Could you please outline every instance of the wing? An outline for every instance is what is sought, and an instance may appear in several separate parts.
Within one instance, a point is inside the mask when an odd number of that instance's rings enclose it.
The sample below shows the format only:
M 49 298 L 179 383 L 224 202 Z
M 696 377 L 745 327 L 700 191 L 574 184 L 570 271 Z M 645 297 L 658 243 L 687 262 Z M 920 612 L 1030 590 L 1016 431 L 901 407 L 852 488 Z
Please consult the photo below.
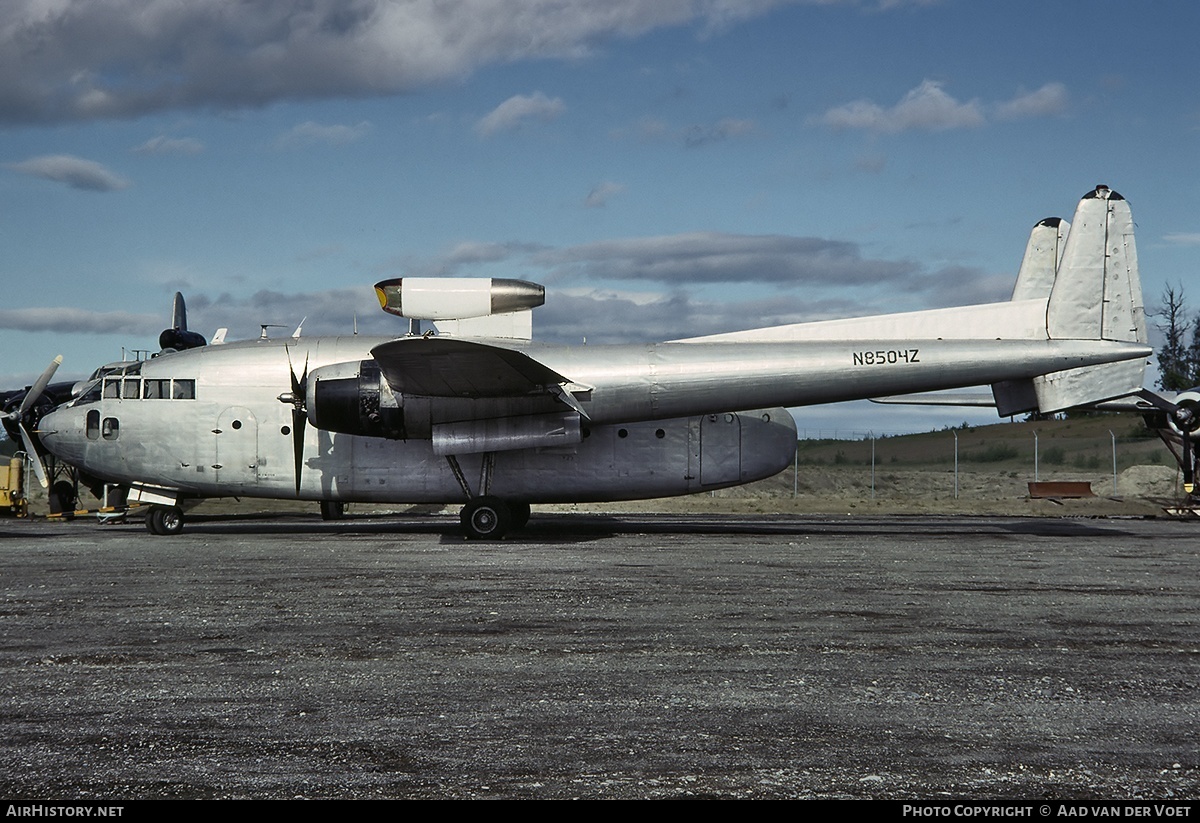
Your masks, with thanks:
M 444 338 L 400 338 L 373 348 L 371 353 L 389 387 L 403 395 L 431 398 L 431 437 L 436 454 L 456 454 L 570 444 L 580 441 L 580 420 L 588 417 L 572 392 L 591 388 L 578 385 L 523 352 L 487 344 Z
M 394 340 L 375 347 L 371 353 L 392 389 L 406 394 L 433 397 L 480 398 L 511 397 L 550 392 L 555 393 L 555 388 L 570 383 L 568 379 L 521 352 L 486 344 L 438 337 L 423 338 L 415 337 Z

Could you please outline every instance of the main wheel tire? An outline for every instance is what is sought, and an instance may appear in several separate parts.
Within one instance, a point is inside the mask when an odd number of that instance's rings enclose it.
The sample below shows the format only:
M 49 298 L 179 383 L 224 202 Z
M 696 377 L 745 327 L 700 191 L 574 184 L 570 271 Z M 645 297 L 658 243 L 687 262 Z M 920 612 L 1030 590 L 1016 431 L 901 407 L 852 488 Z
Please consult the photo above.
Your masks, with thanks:
M 174 535 L 178 534 L 183 530 L 184 524 L 184 515 L 182 510 L 177 507 L 168 507 L 163 509 L 160 521 L 161 534 L 166 535 Z
M 511 502 L 509 505 L 511 518 L 510 523 L 511 529 L 522 529 L 527 525 L 531 515 L 531 508 L 529 502 Z
M 155 506 L 148 512 L 146 523 L 147 528 L 152 534 L 164 536 L 177 535 L 183 530 L 184 522 L 184 516 L 182 510 L 176 506 L 166 507 Z
M 460 515 L 460 521 L 469 539 L 499 540 L 506 534 L 511 525 L 511 513 L 507 504 L 498 497 L 484 496 L 470 500 L 463 508 Z
M 57 514 L 74 511 L 76 507 L 76 496 L 74 484 L 66 480 L 59 480 L 51 485 L 48 497 L 48 506 L 52 514 Z
M 327 521 L 338 520 L 344 518 L 345 508 L 345 504 L 341 501 L 320 501 L 320 510 L 322 519 Z

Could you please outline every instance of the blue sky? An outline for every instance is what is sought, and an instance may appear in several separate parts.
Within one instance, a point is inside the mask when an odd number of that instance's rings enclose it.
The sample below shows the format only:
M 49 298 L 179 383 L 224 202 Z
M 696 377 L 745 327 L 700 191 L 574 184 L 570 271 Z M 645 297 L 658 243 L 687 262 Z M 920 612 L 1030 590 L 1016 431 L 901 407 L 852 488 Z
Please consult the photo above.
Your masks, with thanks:
M 215 0 L 3 0 L 0 27 L 0 277 L 0 388 L 27 384 L 59 352 L 64 376 L 80 376 L 127 349 L 155 347 L 176 289 L 186 293 L 192 327 L 206 334 L 227 325 L 231 339 L 257 335 L 259 323 L 305 324 L 305 334 L 360 331 L 401 333 L 401 322 L 379 312 L 370 285 L 385 277 L 431 274 L 516 277 L 546 284 L 548 303 L 535 313 L 535 338 L 603 342 L 665 339 L 755 326 L 1007 299 L 1031 225 L 1045 216 L 1070 217 L 1078 198 L 1102 181 L 1128 197 L 1134 212 L 1147 304 L 1156 305 L 1165 283 L 1180 283 L 1200 310 L 1200 211 L 1193 205 L 1200 157 L 1200 5 L 1190 2 L 891 2 L 457 0 L 322 0 L 236 4 Z M 921 429 L 992 414 L 854 407 L 800 412 L 800 428 Z

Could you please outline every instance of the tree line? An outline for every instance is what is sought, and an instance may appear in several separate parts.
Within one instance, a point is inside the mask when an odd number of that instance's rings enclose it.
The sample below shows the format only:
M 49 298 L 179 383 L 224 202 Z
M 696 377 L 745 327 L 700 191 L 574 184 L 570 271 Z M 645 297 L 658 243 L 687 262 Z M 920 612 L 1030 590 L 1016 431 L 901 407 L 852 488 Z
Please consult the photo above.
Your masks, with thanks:
M 1165 391 L 1181 392 L 1200 385 L 1200 314 L 1193 316 L 1188 309 L 1182 285 L 1168 285 L 1164 289 L 1160 307 L 1156 314 L 1160 321 L 1155 324 L 1164 337 L 1163 345 L 1156 351 L 1160 371 L 1159 386 Z

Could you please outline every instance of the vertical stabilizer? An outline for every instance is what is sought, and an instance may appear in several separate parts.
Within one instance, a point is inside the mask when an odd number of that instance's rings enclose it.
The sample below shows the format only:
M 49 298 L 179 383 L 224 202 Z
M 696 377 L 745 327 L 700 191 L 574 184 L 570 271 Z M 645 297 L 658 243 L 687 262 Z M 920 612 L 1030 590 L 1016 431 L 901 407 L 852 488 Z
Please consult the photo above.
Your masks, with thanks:
M 1042 219 L 1032 229 L 1011 298 L 1014 301 L 1032 299 L 1047 301 L 1051 295 L 1070 229 L 1070 223 L 1060 217 Z M 1038 410 L 1038 401 L 1032 380 L 1000 381 L 991 386 L 998 413 L 1002 416 L 1009 416 Z
M 1147 343 L 1145 317 L 1131 211 L 1125 198 L 1103 185 L 1081 199 L 1069 234 L 1047 306 L 1047 334 L 1051 339 L 1102 340 Z M 1058 372 L 1034 379 L 1033 383 L 1040 411 L 1046 413 L 1123 396 L 1141 390 L 1144 378 L 1144 359 Z
M 1081 200 L 1075 216 L 1074 226 L 1066 242 L 1047 312 L 1048 335 L 1053 339 L 1096 339 L 1147 342 L 1132 217 L 1127 201 L 1120 195 L 1104 186 L 1100 186 Z
M 1030 299 L 1047 299 L 1051 293 L 1070 228 L 1070 223 L 1060 218 L 1055 217 L 1042 220 L 1032 229 L 1011 299 L 1015 300 Z

